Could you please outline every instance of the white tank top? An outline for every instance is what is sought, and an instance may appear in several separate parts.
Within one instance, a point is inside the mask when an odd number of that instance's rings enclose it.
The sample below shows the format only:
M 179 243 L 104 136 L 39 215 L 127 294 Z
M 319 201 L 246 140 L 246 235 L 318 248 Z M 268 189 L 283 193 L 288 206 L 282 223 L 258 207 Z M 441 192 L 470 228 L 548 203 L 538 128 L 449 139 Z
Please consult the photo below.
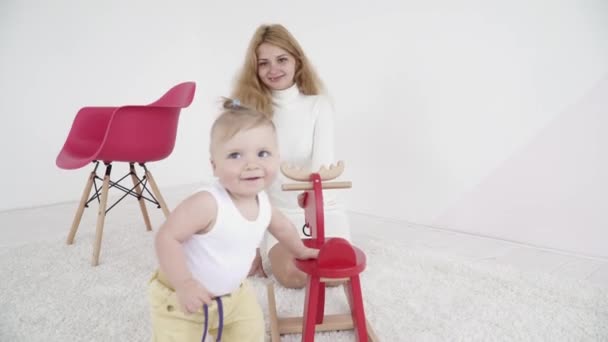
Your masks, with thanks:
M 193 276 L 197 280 L 214 296 L 220 296 L 231 293 L 236 290 L 247 276 L 256 251 L 271 220 L 271 208 L 266 193 L 262 191 L 257 195 L 259 211 L 256 220 L 251 221 L 243 217 L 224 188 L 216 181 L 209 186 L 198 190 L 208 192 L 215 198 L 217 205 L 217 216 L 214 225 L 208 233 L 202 234 L 196 234 L 183 243 L 188 267 Z

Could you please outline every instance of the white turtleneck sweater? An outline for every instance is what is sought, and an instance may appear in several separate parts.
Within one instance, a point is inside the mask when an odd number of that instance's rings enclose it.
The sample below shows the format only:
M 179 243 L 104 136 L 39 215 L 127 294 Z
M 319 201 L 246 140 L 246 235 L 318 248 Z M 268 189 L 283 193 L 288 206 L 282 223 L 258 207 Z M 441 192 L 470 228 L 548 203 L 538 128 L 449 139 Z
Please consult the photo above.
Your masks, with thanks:
M 273 91 L 274 112 L 273 119 L 277 132 L 281 162 L 287 162 L 313 172 L 318 171 L 321 166 L 328 166 L 337 162 L 334 155 L 334 112 L 329 100 L 323 95 L 302 95 L 295 84 L 291 88 L 279 91 Z M 289 217 L 302 236 L 301 228 L 304 223 L 304 214 L 297 202 L 298 191 L 281 191 L 281 184 L 293 182 L 280 173 L 278 177 L 267 191 L 271 203 Z M 338 236 L 350 239 L 348 222 L 342 206 L 336 199 L 336 192 L 342 190 L 325 190 L 324 195 L 324 200 L 326 236 Z

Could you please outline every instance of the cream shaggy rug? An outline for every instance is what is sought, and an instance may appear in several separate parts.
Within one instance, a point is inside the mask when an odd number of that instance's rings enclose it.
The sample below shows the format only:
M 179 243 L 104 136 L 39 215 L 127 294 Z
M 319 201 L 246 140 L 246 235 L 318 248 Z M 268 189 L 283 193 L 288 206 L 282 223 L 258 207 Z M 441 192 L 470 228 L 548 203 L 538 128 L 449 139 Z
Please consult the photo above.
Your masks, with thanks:
M 588 283 L 523 273 L 510 268 L 466 263 L 435 255 L 426 255 L 408 251 L 403 242 L 354 233 L 355 243 L 368 254 L 368 267 L 362 278 L 367 316 L 382 341 L 608 341 L 608 289 Z M 89 265 L 92 250 L 93 226 L 83 226 L 78 233 L 75 245 L 67 246 L 62 240 L 0 248 L 0 269 L 2 273 L 0 284 L 0 341 L 150 341 L 150 326 L 145 296 L 147 281 L 155 267 L 152 243 L 154 235 L 143 230 L 139 214 L 135 208 L 133 214 L 107 219 L 101 256 L 101 265 L 95 268 Z M 299 315 L 303 306 L 303 290 L 289 290 L 278 287 L 276 291 L 280 315 Z M 328 292 L 328 311 L 335 314 L 346 310 L 347 306 L 342 290 L 336 287 Z M 317 341 L 353 341 L 353 335 L 349 332 L 317 334 Z M 253 283 L 267 315 L 266 279 L 254 278 Z M 299 341 L 300 335 L 283 336 L 283 341 Z

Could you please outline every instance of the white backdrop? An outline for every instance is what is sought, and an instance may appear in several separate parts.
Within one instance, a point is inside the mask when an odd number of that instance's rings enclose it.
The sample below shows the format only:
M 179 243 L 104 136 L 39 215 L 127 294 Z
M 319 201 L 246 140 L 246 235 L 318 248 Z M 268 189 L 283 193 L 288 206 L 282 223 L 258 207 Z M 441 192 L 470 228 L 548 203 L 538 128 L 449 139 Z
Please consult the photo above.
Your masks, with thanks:
M 608 257 L 607 173 L 606 138 L 608 94 L 608 4 L 604 1 L 465 1 L 458 4 L 448 1 L 306 1 L 287 4 L 276 0 L 207 2 L 201 1 L 29 1 L 3 0 L 0 4 L 0 111 L 5 122 L 0 127 L 2 210 L 78 200 L 89 168 L 69 172 L 57 169 L 54 163 L 78 108 L 87 105 L 143 104 L 153 101 L 172 85 L 185 80 L 197 81 L 198 89 L 193 105 L 182 113 L 175 152 L 167 160 L 150 165 L 162 187 L 198 182 L 209 177 L 207 146 L 209 125 L 218 108 L 218 97 L 229 94 L 231 82 L 242 61 L 248 40 L 259 23 L 283 22 L 298 38 L 324 80 L 337 109 L 338 156 L 348 162 L 345 177 L 354 181 L 354 189 L 343 192 L 351 210 L 378 216 L 495 237 L 582 254 Z

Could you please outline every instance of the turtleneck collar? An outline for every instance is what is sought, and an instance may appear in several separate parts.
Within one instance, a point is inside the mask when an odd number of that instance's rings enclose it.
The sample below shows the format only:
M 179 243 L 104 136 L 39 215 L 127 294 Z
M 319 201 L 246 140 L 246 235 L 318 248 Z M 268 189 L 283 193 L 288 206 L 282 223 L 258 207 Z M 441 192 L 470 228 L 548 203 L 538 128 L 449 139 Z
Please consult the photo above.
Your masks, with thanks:
M 286 89 L 282 90 L 276 90 L 272 91 L 272 96 L 276 103 L 283 103 L 289 101 L 293 99 L 299 95 L 299 90 L 296 83 L 295 82 L 292 86 Z

